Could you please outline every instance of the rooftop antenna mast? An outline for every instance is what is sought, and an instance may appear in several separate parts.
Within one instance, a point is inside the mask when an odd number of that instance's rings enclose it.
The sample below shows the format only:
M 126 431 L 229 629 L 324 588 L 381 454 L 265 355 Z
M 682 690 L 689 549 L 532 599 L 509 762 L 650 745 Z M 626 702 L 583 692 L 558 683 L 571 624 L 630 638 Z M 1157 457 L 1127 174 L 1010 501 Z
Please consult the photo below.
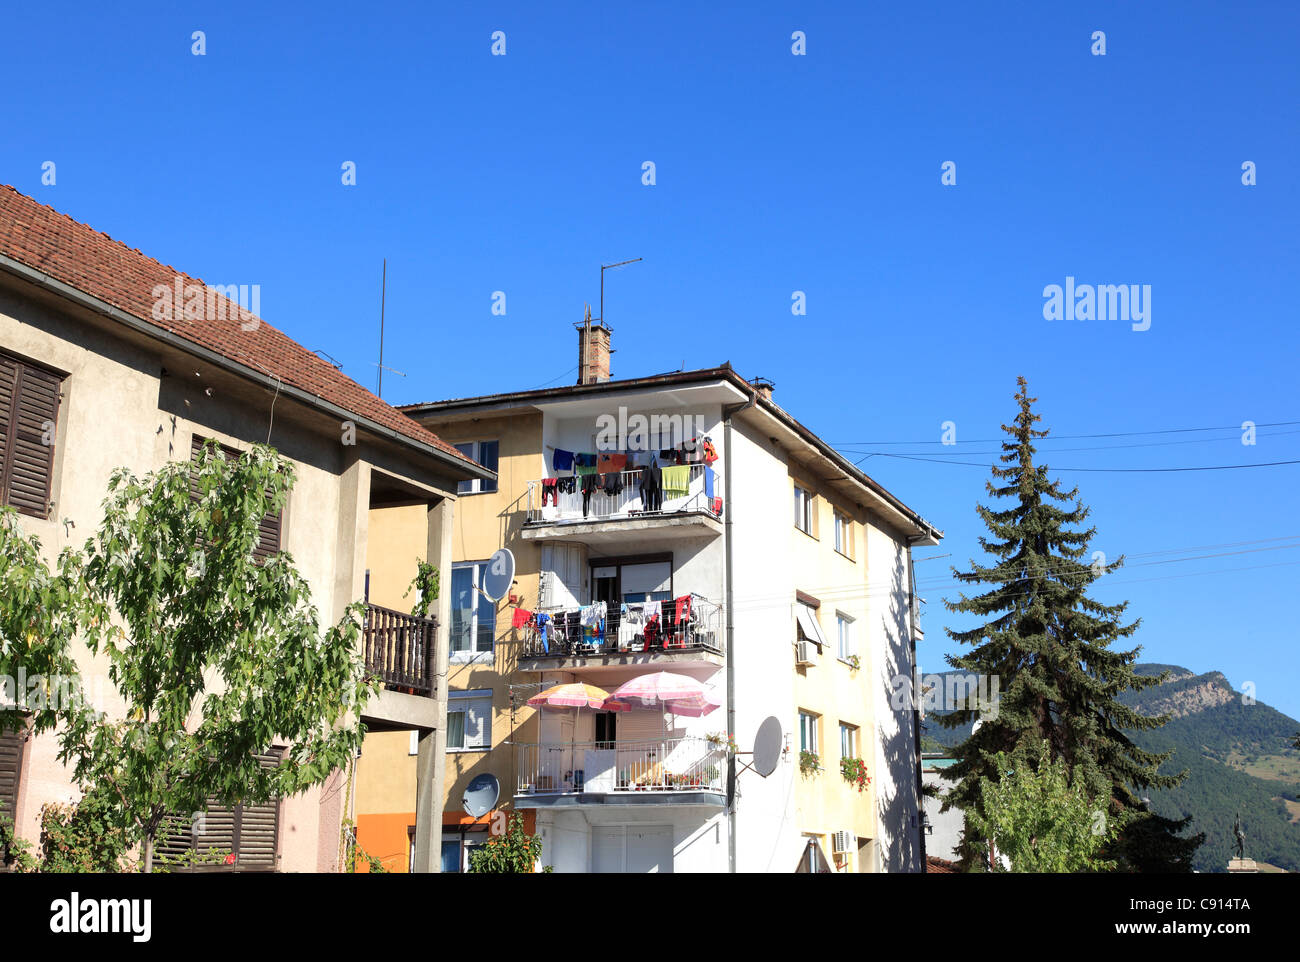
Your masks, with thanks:
M 383 363 L 384 327 L 386 300 L 386 257 L 383 262 L 383 270 L 381 292 L 381 324 L 380 333 L 378 369 L 377 396 L 382 398 L 382 373 L 386 370 L 405 378 L 405 373 L 386 367 Z
M 603 312 L 604 292 L 604 273 L 606 270 L 641 261 L 644 259 L 639 257 L 634 259 L 624 261 L 609 265 L 601 265 L 601 272 L 600 297 L 600 315 L 596 320 L 603 324 L 604 322 Z

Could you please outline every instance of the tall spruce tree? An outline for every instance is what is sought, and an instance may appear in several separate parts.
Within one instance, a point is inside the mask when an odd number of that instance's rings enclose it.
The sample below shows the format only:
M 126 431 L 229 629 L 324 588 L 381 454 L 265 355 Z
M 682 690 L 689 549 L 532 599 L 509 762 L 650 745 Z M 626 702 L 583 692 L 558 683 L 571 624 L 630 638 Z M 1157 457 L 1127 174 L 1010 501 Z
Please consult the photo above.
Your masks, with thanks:
M 951 667 L 997 679 L 1001 695 L 995 708 L 980 703 L 976 694 L 961 699 L 957 710 L 941 719 L 946 728 L 982 721 L 955 753 L 960 760 L 944 772 L 955 783 L 944 806 L 982 811 L 982 790 L 1000 777 L 993 756 L 1003 751 L 1019 765 L 1036 768 L 1042 741 L 1048 742 L 1051 760 L 1062 759 L 1071 778 L 1078 772 L 1090 796 L 1110 799 L 1110 816 L 1124 819 L 1122 834 L 1103 854 L 1124 871 L 1190 871 L 1191 855 L 1204 837 L 1182 838 L 1189 819 L 1175 821 L 1153 814 L 1135 792 L 1148 787 L 1177 786 L 1187 774 L 1161 775 L 1157 769 L 1173 753 L 1155 754 L 1140 749 L 1125 733 L 1162 726 L 1169 716 L 1145 717 L 1116 700 L 1121 693 L 1158 685 L 1164 677 L 1139 675 L 1132 669 L 1141 649 L 1113 650 L 1112 643 L 1135 634 L 1141 619 L 1125 625 L 1121 620 L 1129 602 L 1105 606 L 1086 594 L 1095 580 L 1119 568 L 1125 560 L 1083 562 L 1096 528 L 1078 529 L 1091 510 L 1077 501 L 1078 488 L 1066 492 L 1048 478 L 1048 466 L 1035 463 L 1035 441 L 1050 432 L 1033 428 L 1039 418 L 1022 376 L 1015 396 L 1020 409 L 1002 444 L 1001 466 L 992 466 L 993 481 L 985 482 L 990 496 L 1012 502 L 1004 511 L 977 504 L 977 512 L 992 536 L 979 541 L 995 562 L 988 566 L 971 561 L 971 571 L 953 573 L 963 584 L 992 586 L 981 594 L 944 602 L 948 610 L 978 616 L 984 623 L 967 631 L 948 630 L 949 637 L 971 648 L 965 655 L 947 657 Z M 959 854 L 968 869 L 987 862 L 987 846 L 968 823 Z

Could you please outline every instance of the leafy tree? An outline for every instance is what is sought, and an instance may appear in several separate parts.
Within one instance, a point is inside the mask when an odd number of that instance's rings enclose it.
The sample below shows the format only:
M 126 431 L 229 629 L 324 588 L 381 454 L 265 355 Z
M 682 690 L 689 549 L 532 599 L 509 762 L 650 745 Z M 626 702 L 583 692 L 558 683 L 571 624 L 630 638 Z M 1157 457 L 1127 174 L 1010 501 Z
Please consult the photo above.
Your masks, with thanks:
M 542 840 L 540 836 L 528 833 L 524 829 L 522 815 L 515 813 L 510 815 L 507 830 L 504 834 L 490 837 L 487 843 L 472 850 L 469 857 L 469 873 L 506 873 L 525 874 L 533 872 L 535 864 L 542 854 Z
M 71 655 L 71 641 L 87 611 L 75 552 L 66 548 L 59 554 L 53 572 L 45 564 L 39 539 L 22 531 L 13 508 L 0 507 L 0 733 L 30 724 L 34 734 L 54 726 L 61 703 L 51 695 L 79 697 L 77 665 Z
M 210 798 L 223 805 L 263 802 L 274 796 L 293 795 L 322 782 L 351 759 L 362 742 L 359 710 L 378 685 L 365 677 L 357 647 L 361 606 L 353 603 L 339 624 L 322 633 L 307 584 L 285 551 L 261 563 L 255 556 L 260 518 L 283 507 L 295 477 L 291 463 L 261 444 L 229 463 L 211 444 L 197 466 L 175 461 L 140 480 L 122 468 L 112 475 L 103 521 L 77 561 L 90 614 L 83 629 L 90 652 L 107 658 L 109 680 L 127 706 L 119 722 L 87 709 L 69 712 L 60 752 L 81 785 L 102 788 L 118 820 L 142 847 L 142 871 L 153 871 L 155 844 L 169 813 L 185 814 L 206 809 Z M 256 757 L 279 738 L 292 746 L 277 767 L 263 770 Z
M 1140 676 L 1132 668 L 1141 649 L 1112 650 L 1112 643 L 1133 636 L 1141 622 L 1121 623 L 1128 602 L 1107 606 L 1087 596 L 1096 579 L 1119 568 L 1124 561 L 1083 563 L 1096 528 L 1078 529 L 1091 510 L 1077 502 L 1078 488 L 1062 492 L 1059 483 L 1048 479 L 1048 466 L 1035 464 L 1035 441 L 1049 432 L 1033 428 L 1039 418 L 1022 376 L 1016 396 L 1019 411 L 1002 443 L 1001 467 L 993 466 L 987 493 L 1011 504 L 1001 511 L 977 504 L 977 512 L 992 536 L 979 539 L 994 563 L 953 573 L 961 583 L 992 586 L 980 594 L 945 603 L 949 610 L 985 619 L 976 628 L 947 634 L 972 650 L 947 659 L 954 668 L 999 678 L 1001 693 L 997 706 L 981 706 L 974 695 L 940 721 L 951 729 L 980 718 L 983 723 L 954 752 L 960 759 L 943 775 L 956 782 L 944 805 L 965 808 L 968 817 L 960 851 L 965 866 L 987 858 L 987 846 L 974 825 L 991 819 L 984 800 L 985 786 L 998 780 L 998 756 L 1004 752 L 1012 768 L 1031 766 L 1046 739 L 1052 760 L 1061 759 L 1073 785 L 1077 776 L 1088 796 L 1110 798 L 1110 817 L 1126 823 L 1113 852 L 1117 867 L 1128 870 L 1188 871 L 1192 854 L 1201 839 L 1178 837 L 1188 820 L 1175 821 L 1151 814 L 1134 789 L 1177 786 L 1186 775 L 1161 775 L 1157 769 L 1170 755 L 1144 751 L 1125 732 L 1159 728 L 1169 716 L 1148 717 L 1117 700 L 1120 693 L 1154 687 L 1164 676 Z
M 1085 787 L 1081 769 L 1076 769 L 1073 778 L 1067 775 L 1064 759 L 1051 760 L 1049 744 L 1043 741 L 1034 766 L 1015 761 L 1003 751 L 991 758 L 1001 778 L 982 787 L 983 809 L 973 809 L 970 814 L 972 824 L 982 837 L 992 840 L 996 853 L 1009 861 L 1009 871 L 1018 873 L 1037 872 L 1065 873 L 1114 869 L 1115 862 L 1101 857 L 1102 848 L 1116 838 L 1121 824 L 1107 816 L 1105 796 L 1090 797 Z M 994 871 L 1004 871 L 1001 858 L 995 860 Z
M 91 791 L 74 805 L 46 804 L 41 811 L 40 871 L 58 873 L 119 873 L 131 870 L 125 826 L 120 822 L 122 814 L 114 800 L 103 789 Z

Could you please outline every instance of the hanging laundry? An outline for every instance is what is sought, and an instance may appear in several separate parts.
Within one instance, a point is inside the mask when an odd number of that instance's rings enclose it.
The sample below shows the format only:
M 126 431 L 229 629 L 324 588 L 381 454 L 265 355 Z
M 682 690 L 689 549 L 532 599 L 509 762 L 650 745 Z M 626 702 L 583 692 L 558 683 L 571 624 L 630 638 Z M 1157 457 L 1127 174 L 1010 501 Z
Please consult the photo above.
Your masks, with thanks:
M 706 499 L 711 501 L 714 497 L 714 470 L 710 467 L 706 466 L 704 470 L 704 490 Z
M 552 465 L 554 470 L 572 470 L 574 463 L 574 452 L 556 448 L 553 454 Z
M 573 476 L 566 477 L 557 479 L 557 488 L 560 493 L 573 494 L 577 491 L 577 479 Z
M 622 453 L 601 453 L 598 457 L 597 466 L 599 473 L 606 474 L 612 472 L 621 472 L 626 468 L 627 462 L 627 455 Z
M 712 501 L 713 512 L 715 516 L 721 518 L 723 513 L 723 499 L 720 497 L 715 497 Z
M 588 516 L 590 503 L 592 494 L 597 490 L 599 482 L 599 475 L 595 474 L 593 468 L 592 473 L 584 475 L 581 482 L 582 500 L 582 506 L 584 518 Z
M 691 612 L 691 595 L 684 595 L 675 600 L 676 611 L 675 612 L 675 620 L 679 623 L 689 620 Z
M 662 506 L 662 489 L 660 479 L 660 469 L 654 464 L 652 458 L 652 463 L 642 468 L 639 481 L 639 491 L 642 502 L 642 508 L 646 511 L 660 511 Z
M 622 474 L 617 472 L 600 475 L 602 479 L 602 488 L 605 494 L 612 496 L 620 494 L 624 488 Z
M 666 465 L 673 465 L 681 463 L 682 452 L 674 448 L 672 449 L 664 449 L 659 452 L 659 459 Z
M 542 506 L 544 507 L 548 504 L 548 500 L 558 507 L 558 496 L 557 479 L 543 479 L 542 484 Z
M 597 463 L 597 455 L 594 453 L 579 453 L 575 455 L 575 464 L 579 467 L 596 467 Z
M 662 468 L 662 482 L 664 496 L 669 498 L 686 496 L 689 492 L 689 485 L 690 467 L 686 465 L 675 465 Z
M 597 474 L 597 468 L 593 465 L 577 465 L 575 468 L 575 474 L 579 477 L 583 477 Z
M 518 607 L 513 610 L 512 621 L 512 628 L 518 628 L 527 627 L 532 621 L 534 614 L 532 611 Z
M 538 613 L 536 617 L 536 623 L 540 642 L 544 650 L 549 654 L 548 633 L 551 619 L 549 615 L 545 613 Z
M 659 645 L 661 632 L 659 617 L 657 614 L 648 616 L 646 622 L 643 632 L 645 650 L 648 650 Z
M 704 439 L 702 448 L 703 452 L 703 461 L 706 465 L 710 465 L 718 459 L 718 455 L 714 446 L 710 438 L 706 436 Z

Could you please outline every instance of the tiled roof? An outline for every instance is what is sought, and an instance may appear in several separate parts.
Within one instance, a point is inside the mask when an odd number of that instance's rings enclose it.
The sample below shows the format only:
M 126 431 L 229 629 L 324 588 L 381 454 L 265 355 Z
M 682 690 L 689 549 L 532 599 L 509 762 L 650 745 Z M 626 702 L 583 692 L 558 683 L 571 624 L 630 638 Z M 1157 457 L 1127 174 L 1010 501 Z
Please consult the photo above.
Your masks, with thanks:
M 178 304 L 174 320 L 154 318 L 154 289 L 159 285 L 174 290 L 178 275 L 182 289 L 190 285 L 206 286 L 203 281 L 172 268 L 5 185 L 0 185 L 0 253 L 116 308 L 236 362 L 268 374 L 351 413 L 384 426 L 405 437 L 436 448 L 460 460 L 474 464 L 452 446 L 383 401 L 281 331 L 213 291 L 213 295 L 225 302 L 226 319 L 184 319 Z
M 957 868 L 956 863 L 933 856 L 926 856 L 927 868 L 926 870 L 928 874 L 960 874 Z

